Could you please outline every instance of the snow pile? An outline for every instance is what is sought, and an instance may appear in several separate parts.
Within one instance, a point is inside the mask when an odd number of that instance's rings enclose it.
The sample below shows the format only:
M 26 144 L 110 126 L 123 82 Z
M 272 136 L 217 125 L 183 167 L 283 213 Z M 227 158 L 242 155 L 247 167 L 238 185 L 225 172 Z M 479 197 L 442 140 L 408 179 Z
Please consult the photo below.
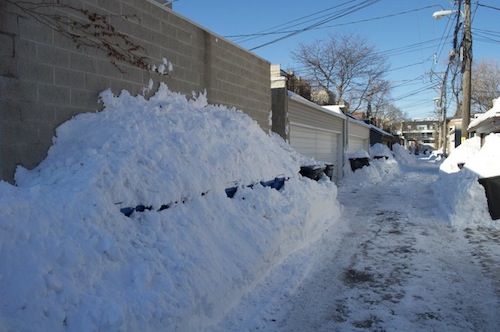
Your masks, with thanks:
M 360 149 L 358 150 L 350 153 L 346 153 L 345 156 L 347 159 L 364 158 L 370 158 L 370 154 L 365 150 L 364 149 Z
M 391 150 L 387 145 L 380 143 L 376 143 L 370 147 L 370 155 L 372 159 L 376 158 L 377 157 L 383 157 L 387 159 L 389 159 L 393 158 L 393 154 Z
M 441 147 L 440 149 L 434 150 L 431 153 L 428 158 L 429 161 L 440 162 L 444 159 L 443 156 L 443 150 Z
M 452 225 L 460 229 L 480 226 L 500 229 L 500 222 L 492 219 L 488 210 L 488 205 L 484 187 L 478 182 L 478 178 L 496 176 L 500 175 L 500 134 L 491 134 L 486 137 L 484 146 L 480 149 L 479 138 L 475 137 L 467 140 L 453 151 L 451 155 L 444 161 L 440 168 L 440 173 L 439 180 L 434 184 L 433 188 L 440 207 L 448 217 Z M 464 164 L 461 170 L 457 165 L 459 162 Z
M 16 177 L 17 187 L 0 181 L 0 261 L 0 324 L 4 330 L 38 330 L 53 331 L 66 329 L 74 331 L 163 330 L 198 331 L 214 324 L 268 273 L 269 269 L 286 258 L 291 252 L 313 241 L 327 228 L 337 221 L 340 214 L 336 186 L 330 181 L 315 182 L 297 175 L 300 165 L 296 156 L 283 148 L 286 144 L 265 134 L 256 123 L 240 111 L 207 104 L 206 96 L 202 94 L 190 101 L 162 85 L 152 98 L 134 97 L 124 90 L 117 98 L 108 90 L 101 95 L 105 108 L 104 112 L 81 114 L 60 126 L 47 158 L 34 170 L 17 169 Z M 271 180 L 276 177 L 289 178 L 281 190 L 261 186 L 258 182 Z M 145 206 L 144 212 L 135 211 L 127 218 L 119 209 Z M 238 189 L 233 199 L 226 197 L 225 188 L 236 184 Z
M 489 134 L 485 139 L 484 144 L 478 152 L 475 158 L 469 158 L 466 162 L 464 166 L 466 168 L 477 174 L 479 178 L 487 178 L 491 177 L 500 176 L 500 134 Z
M 392 148 L 393 150 L 394 156 L 395 158 L 401 165 L 412 166 L 416 165 L 417 162 L 415 157 L 410 151 L 399 144 L 394 144 Z
M 365 166 L 352 171 L 350 160 L 350 158 L 369 158 L 369 153 L 363 150 L 358 151 L 350 154 L 346 154 L 346 160 L 343 167 L 344 175 L 343 183 L 348 183 L 352 185 L 360 186 L 380 183 L 393 180 L 400 174 L 400 170 L 398 162 L 394 158 L 384 159 L 386 158 L 376 159 L 369 159 L 369 166 Z M 381 150 L 383 148 L 377 148 Z
M 459 172 L 461 168 L 468 160 L 473 158 L 480 150 L 480 137 L 476 136 L 469 139 L 464 142 L 455 149 L 452 152 L 443 162 L 440 167 L 440 171 L 447 173 L 452 173 Z

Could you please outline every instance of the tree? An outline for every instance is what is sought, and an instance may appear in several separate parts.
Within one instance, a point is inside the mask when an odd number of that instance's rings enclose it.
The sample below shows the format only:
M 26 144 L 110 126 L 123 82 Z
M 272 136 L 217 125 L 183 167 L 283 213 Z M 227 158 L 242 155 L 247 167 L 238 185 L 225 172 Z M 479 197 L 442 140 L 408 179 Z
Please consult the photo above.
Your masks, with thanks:
M 393 132 L 397 131 L 400 127 L 402 122 L 408 118 L 406 114 L 397 107 L 391 103 L 387 103 L 383 108 L 383 112 L 381 112 L 380 117 L 377 117 L 378 121 L 377 126 L 383 129 L 388 132 Z
M 110 58 L 113 65 L 123 72 L 123 71 L 117 62 L 123 62 L 142 69 L 151 70 L 146 57 L 140 53 L 144 51 L 143 47 L 134 41 L 126 34 L 116 30 L 114 26 L 110 21 L 113 17 L 127 20 L 138 19 L 134 16 L 125 15 L 103 14 L 87 9 L 79 7 L 74 1 L 64 0 L 4 0 L 13 8 L 17 9 L 20 15 L 26 18 L 34 20 L 50 28 L 62 36 L 69 39 L 75 44 L 77 48 L 86 47 L 94 48 L 104 52 Z M 3 6 L 1 10 L 7 10 Z
M 374 119 L 383 118 L 384 114 L 387 107 L 392 106 L 389 101 L 389 97 L 390 85 L 388 81 L 382 80 L 376 80 L 371 86 L 368 91 L 365 99 L 367 104 L 366 110 L 366 117 L 369 119 Z
M 311 96 L 311 101 L 319 105 L 331 105 L 335 103 L 335 96 L 333 92 L 325 90 L 326 89 L 317 89 L 312 91 Z
M 308 45 L 300 44 L 297 50 L 292 53 L 292 57 L 305 68 L 305 77 L 317 86 L 317 90 L 332 91 L 336 96 L 336 103 L 349 103 L 348 113 L 352 113 L 362 108 L 367 107 L 377 94 L 383 94 L 383 90 L 388 88 L 388 85 L 383 83 L 383 77 L 388 67 L 385 58 L 375 52 L 373 47 L 367 44 L 365 39 L 355 35 L 333 35 L 327 40 L 320 40 Z
M 454 115 L 454 117 L 461 117 L 462 111 L 461 100 L 462 82 L 460 74 L 461 72 L 461 62 L 460 58 L 456 55 L 454 51 L 450 54 L 450 66 L 451 82 L 451 86 L 453 98 L 455 102 L 456 108 Z
M 493 107 L 492 101 L 496 98 L 500 97 L 500 69 L 498 61 L 494 60 L 482 59 L 482 60 L 473 64 L 472 77 L 472 88 L 471 101 L 475 112 L 485 112 Z
M 293 70 L 288 70 L 286 73 L 286 80 L 287 90 L 295 93 L 307 99 L 307 100 L 311 100 L 311 87 L 309 82 L 300 78 L 300 77 L 295 76 Z

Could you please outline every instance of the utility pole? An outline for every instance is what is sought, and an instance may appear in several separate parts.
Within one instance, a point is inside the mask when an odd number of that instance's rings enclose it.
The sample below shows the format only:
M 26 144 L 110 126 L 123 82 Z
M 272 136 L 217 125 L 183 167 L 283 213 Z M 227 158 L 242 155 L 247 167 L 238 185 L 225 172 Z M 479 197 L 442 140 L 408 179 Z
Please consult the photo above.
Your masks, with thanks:
M 442 148 L 442 152 L 444 158 L 445 156 L 446 159 L 447 153 L 447 135 L 448 131 L 447 124 L 447 112 L 446 105 L 447 101 L 446 96 L 447 82 L 447 78 L 450 66 L 449 64 L 448 66 L 443 77 L 443 81 L 441 89 L 440 104 L 441 111 L 443 119 L 442 126 L 442 141 L 443 143 Z
M 464 0 L 465 3 L 464 8 L 464 32 L 463 47 L 462 86 L 462 133 L 461 138 L 462 144 L 468 137 L 468 128 L 470 120 L 471 89 L 471 78 L 472 56 L 472 44 L 471 21 L 471 0 Z
M 447 135 L 448 131 L 447 124 L 447 108 L 446 110 L 447 98 L 446 96 L 447 92 L 447 79 L 452 59 L 450 55 L 450 59 L 446 71 L 443 73 L 432 72 L 436 77 L 440 78 L 439 74 L 443 74 L 441 84 L 439 91 L 440 92 L 439 103 L 436 99 L 436 107 L 439 107 L 439 123 L 440 121 L 439 135 L 440 135 L 437 148 L 442 148 L 443 157 L 447 157 Z

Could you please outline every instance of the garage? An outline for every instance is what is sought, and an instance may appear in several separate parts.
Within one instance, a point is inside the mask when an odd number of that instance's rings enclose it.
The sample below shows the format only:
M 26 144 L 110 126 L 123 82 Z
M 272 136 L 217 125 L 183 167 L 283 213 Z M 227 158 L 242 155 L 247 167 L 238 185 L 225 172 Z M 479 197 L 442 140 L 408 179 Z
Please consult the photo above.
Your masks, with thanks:
M 370 142 L 370 126 L 362 121 L 354 118 L 348 115 L 347 130 L 348 134 L 347 143 L 347 152 L 352 153 L 356 152 L 362 149 L 369 152 Z
M 290 124 L 290 142 L 292 147 L 298 152 L 302 154 L 313 158 L 319 161 L 327 163 L 333 163 L 334 165 L 338 165 L 337 153 L 338 145 L 337 133 L 324 130 L 306 127 L 299 124 Z
M 341 112 L 337 112 L 315 104 L 296 94 L 289 92 L 288 108 L 289 126 L 289 137 L 291 146 L 297 151 L 303 155 L 311 157 L 320 162 L 334 164 L 334 180 L 340 179 L 342 175 L 343 157 L 343 140 L 342 135 L 345 121 L 345 117 Z

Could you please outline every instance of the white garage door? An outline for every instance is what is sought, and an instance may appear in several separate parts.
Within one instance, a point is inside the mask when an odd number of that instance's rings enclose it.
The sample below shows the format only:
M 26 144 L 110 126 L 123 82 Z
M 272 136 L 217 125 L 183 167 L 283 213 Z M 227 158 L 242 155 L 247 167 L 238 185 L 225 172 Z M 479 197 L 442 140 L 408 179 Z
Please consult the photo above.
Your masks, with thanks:
M 338 146 L 337 133 L 325 130 L 303 126 L 295 124 L 290 124 L 290 144 L 296 151 L 302 154 L 313 158 L 321 162 L 332 163 L 336 166 L 339 165 L 337 156 Z
M 367 149 L 368 149 L 367 144 L 367 140 L 362 138 L 357 137 L 349 136 L 348 148 L 348 152 L 352 153 L 355 152 L 360 151 L 358 150 L 362 149 L 368 152 Z

